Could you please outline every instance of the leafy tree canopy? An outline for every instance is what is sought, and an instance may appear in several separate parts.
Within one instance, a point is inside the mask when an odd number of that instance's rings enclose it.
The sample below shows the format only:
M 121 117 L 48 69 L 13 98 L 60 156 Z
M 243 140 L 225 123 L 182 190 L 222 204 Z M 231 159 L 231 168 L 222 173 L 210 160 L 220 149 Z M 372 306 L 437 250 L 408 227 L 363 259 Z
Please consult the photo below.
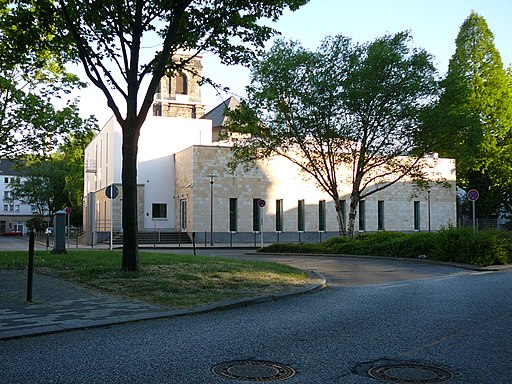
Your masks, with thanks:
M 247 100 L 230 115 L 230 130 L 250 134 L 234 140 L 235 163 L 252 161 L 278 155 L 286 158 L 295 164 L 334 199 L 341 234 L 344 234 L 346 223 L 341 211 L 340 196 L 340 182 L 352 184 L 348 225 L 348 234 L 352 235 L 358 201 L 407 177 L 422 178 L 421 156 L 403 157 L 418 149 L 414 140 L 426 112 L 430 110 L 437 93 L 436 71 L 430 55 L 425 51 L 411 46 L 411 37 L 407 32 L 382 37 L 368 43 L 358 44 L 341 35 L 325 39 L 316 52 L 311 52 L 295 42 L 278 41 L 262 59 L 253 64 Z M 352 171 L 340 174 L 343 166 Z
M 435 142 L 439 152 L 445 156 L 455 158 L 457 162 L 457 181 L 460 186 L 467 189 L 480 187 L 482 200 L 479 205 L 486 208 L 479 213 L 487 214 L 496 213 L 504 201 L 511 199 L 512 185 L 512 84 L 510 75 L 505 70 L 499 53 L 494 45 L 493 35 L 484 18 L 473 11 L 462 25 L 456 40 L 456 50 L 450 61 L 447 76 L 441 83 L 443 91 L 439 103 L 423 133 L 423 140 Z M 490 201 L 484 201 L 487 195 Z
M 72 57 L 73 53 L 69 39 L 58 36 L 56 32 L 59 18 L 49 4 L 34 2 L 0 1 L 0 157 L 13 157 L 26 153 L 36 153 L 42 155 L 50 152 L 60 144 L 61 137 L 71 131 L 79 130 L 83 123 L 77 113 L 76 100 L 62 100 L 62 107 L 56 107 L 51 103 L 52 99 L 65 97 L 74 88 L 84 86 L 78 78 L 65 70 L 64 63 Z

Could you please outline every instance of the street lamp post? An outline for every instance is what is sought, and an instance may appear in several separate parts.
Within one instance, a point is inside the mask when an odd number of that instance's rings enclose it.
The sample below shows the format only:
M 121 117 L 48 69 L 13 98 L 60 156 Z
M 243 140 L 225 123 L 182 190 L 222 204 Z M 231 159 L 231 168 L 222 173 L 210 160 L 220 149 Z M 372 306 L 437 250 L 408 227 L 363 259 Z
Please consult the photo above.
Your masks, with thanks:
M 213 246 L 213 190 L 214 178 L 218 176 L 216 174 L 211 173 L 207 175 L 209 177 L 210 187 L 210 245 Z

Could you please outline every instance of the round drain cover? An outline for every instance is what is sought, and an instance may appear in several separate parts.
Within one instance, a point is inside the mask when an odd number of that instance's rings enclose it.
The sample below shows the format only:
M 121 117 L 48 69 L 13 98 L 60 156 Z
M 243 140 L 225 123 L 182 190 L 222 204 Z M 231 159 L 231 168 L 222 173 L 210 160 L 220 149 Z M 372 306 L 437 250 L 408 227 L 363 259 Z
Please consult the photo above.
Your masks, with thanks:
M 268 382 L 285 380 L 294 376 L 296 372 L 294 369 L 288 366 L 266 361 L 254 360 L 239 360 L 222 363 L 212 368 L 213 373 L 221 377 L 245 381 Z
M 412 362 L 410 363 L 399 363 L 383 365 L 371 368 L 368 371 L 368 375 L 372 378 L 393 383 L 412 384 L 431 384 L 440 383 L 452 380 L 454 377 L 453 373 L 441 368 Z

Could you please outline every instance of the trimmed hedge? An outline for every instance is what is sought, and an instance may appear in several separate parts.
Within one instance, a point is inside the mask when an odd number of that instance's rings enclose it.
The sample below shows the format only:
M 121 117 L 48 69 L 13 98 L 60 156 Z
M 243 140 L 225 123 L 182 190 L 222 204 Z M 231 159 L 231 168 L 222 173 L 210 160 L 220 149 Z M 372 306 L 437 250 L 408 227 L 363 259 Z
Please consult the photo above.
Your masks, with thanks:
M 292 244 L 288 243 L 274 244 L 262 249 L 263 252 L 282 253 L 294 253 L 363 255 L 405 258 L 426 258 L 438 261 L 453 262 L 483 266 L 494 265 L 500 265 L 512 263 L 512 233 L 508 231 L 486 230 L 480 231 L 475 234 L 471 228 L 454 228 L 450 227 L 436 232 L 422 232 L 409 234 L 385 231 L 367 234 L 361 234 L 351 238 L 342 237 L 330 239 L 322 243 L 308 243 Z

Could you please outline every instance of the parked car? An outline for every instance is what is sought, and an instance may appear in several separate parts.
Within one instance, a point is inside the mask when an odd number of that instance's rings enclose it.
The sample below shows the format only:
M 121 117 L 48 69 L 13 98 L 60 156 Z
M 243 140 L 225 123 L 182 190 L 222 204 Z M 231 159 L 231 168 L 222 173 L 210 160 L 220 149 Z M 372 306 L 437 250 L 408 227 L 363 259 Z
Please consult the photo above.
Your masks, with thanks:
M 8 237 L 21 237 L 23 235 L 21 231 L 17 231 L 11 230 L 13 231 L 8 231 L 4 233 L 3 232 L 3 236 Z

